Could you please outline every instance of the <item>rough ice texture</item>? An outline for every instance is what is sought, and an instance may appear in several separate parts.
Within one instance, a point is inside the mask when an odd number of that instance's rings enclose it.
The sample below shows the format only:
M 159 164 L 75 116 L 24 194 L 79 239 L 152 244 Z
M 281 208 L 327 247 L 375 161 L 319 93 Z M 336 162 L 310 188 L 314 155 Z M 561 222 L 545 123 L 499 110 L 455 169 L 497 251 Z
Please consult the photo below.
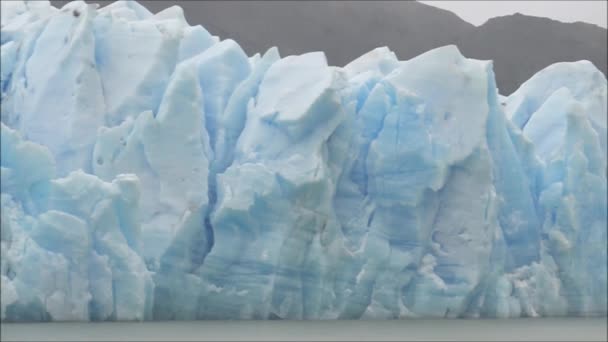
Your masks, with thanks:
M 607 305 L 607 265 L 606 78 L 590 62 L 558 63 L 540 72 L 507 97 L 498 94 L 491 62 L 466 59 L 454 45 L 436 49 L 407 61 L 399 61 L 387 47 L 375 49 L 342 68 L 328 66 L 323 52 L 280 58 L 277 48 L 249 58 L 236 42 L 211 36 L 202 26 L 189 27 L 179 6 L 154 15 L 135 2 L 120 1 L 101 9 L 77 0 L 59 10 L 42 1 L 2 1 L 1 56 L 1 219 L 1 316 L 3 321 L 219 319 L 385 319 L 415 317 L 513 317 L 606 315 Z

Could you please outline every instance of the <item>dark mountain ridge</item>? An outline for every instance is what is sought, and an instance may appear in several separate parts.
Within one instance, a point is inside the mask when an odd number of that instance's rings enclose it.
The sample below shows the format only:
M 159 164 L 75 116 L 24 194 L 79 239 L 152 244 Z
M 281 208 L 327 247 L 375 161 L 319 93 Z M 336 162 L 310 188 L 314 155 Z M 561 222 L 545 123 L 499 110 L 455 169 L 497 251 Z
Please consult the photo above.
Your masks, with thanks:
M 538 71 L 553 63 L 569 61 L 589 60 L 606 75 L 607 69 L 607 30 L 596 25 L 579 22 L 573 23 L 565 23 L 547 18 L 528 16 L 517 13 L 512 15 L 493 18 L 458 39 L 455 43 L 467 57 L 494 60 L 494 68 L 499 87 L 504 94 L 509 94 Z
M 545 18 L 518 14 L 493 18 L 477 28 L 451 12 L 413 1 L 158 1 L 144 0 L 139 2 L 155 13 L 174 5 L 182 6 L 186 18 L 191 25 L 202 25 L 211 33 L 225 39 L 229 38 L 238 42 L 248 54 L 263 52 L 273 46 L 277 46 L 282 56 L 324 50 L 330 64 L 342 66 L 366 52 L 380 46 L 388 46 L 403 61 L 437 47 L 455 43 L 464 55 L 471 58 L 493 60 L 498 85 L 504 95 L 512 93 L 522 83 L 538 71 L 555 62 L 585 60 L 593 62 L 603 73 L 607 74 L 607 30 L 598 26 L 581 22 L 565 23 Z M 68 1 L 50 1 L 58 8 Z M 104 6 L 112 1 L 89 1 Z

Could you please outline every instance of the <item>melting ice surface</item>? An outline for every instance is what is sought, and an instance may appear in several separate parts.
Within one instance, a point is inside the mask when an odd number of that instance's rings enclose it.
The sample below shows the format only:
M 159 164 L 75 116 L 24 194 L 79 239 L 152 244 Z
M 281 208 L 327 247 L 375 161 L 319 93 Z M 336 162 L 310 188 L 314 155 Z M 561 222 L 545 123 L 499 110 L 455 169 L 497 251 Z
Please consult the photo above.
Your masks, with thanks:
M 384 319 L 414 317 L 510 317 L 606 315 L 607 269 L 606 77 L 589 62 L 557 63 L 541 71 L 507 98 L 498 94 L 491 62 L 465 59 L 454 45 L 438 48 L 407 61 L 399 61 L 388 48 L 377 48 L 342 68 L 328 66 L 323 52 L 281 58 L 276 48 L 249 58 L 236 42 L 211 36 L 202 26 L 189 27 L 179 7 L 172 7 L 154 15 L 135 2 L 122 0 L 100 9 L 77 0 L 58 10 L 45 1 L 2 1 L 1 54 L 1 254 L 1 313 L 3 321 L 52 320 L 279 319 Z

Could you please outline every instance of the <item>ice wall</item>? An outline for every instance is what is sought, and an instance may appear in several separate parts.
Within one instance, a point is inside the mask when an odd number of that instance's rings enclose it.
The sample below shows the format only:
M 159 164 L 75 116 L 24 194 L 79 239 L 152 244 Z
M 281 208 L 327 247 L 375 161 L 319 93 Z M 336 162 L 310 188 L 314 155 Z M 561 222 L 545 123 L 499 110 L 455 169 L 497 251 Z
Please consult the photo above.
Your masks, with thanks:
M 466 59 L 454 45 L 439 48 L 402 62 L 386 47 L 375 49 L 342 68 L 329 66 L 322 51 L 282 58 L 275 47 L 261 55 L 247 56 L 236 42 L 211 36 L 202 26 L 189 27 L 179 6 L 153 14 L 134 1 L 118 1 L 101 9 L 77 0 L 58 10 L 45 1 L 2 1 L 1 54 L 1 251 L 2 321 L 205 319 L 386 319 L 416 317 L 514 317 L 607 315 L 606 78 L 590 62 L 559 63 L 542 70 L 507 98 L 498 94 L 491 62 Z

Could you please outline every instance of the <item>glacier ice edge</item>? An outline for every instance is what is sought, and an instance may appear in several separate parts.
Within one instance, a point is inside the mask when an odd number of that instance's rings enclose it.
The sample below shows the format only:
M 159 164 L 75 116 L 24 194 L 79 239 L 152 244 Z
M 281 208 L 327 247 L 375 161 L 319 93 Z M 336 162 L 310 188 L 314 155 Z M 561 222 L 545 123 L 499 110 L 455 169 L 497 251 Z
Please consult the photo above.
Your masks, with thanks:
M 42 1 L 2 2 L 1 55 L 1 251 L 2 321 L 221 319 L 388 319 L 414 317 L 518 317 L 607 315 L 606 77 L 589 62 L 556 63 L 539 72 L 508 97 L 499 96 L 490 62 L 465 59 L 454 45 L 439 48 L 402 62 L 387 48 L 374 49 L 343 68 L 329 66 L 322 52 L 280 58 L 277 48 L 249 58 L 236 42 L 211 36 L 202 26 L 190 27 L 176 5 L 154 15 L 134 1 L 119 1 L 100 9 L 76 0 L 59 10 Z

